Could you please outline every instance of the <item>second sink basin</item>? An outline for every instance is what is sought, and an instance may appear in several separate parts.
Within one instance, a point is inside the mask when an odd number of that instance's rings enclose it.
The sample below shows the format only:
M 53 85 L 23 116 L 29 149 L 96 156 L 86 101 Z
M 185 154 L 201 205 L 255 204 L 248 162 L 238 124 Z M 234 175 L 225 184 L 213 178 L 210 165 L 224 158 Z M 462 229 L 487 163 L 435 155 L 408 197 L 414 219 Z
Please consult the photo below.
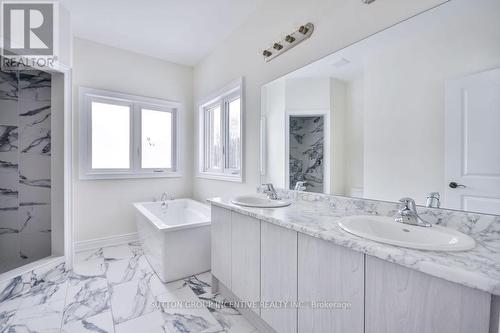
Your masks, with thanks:
M 237 205 L 249 207 L 266 208 L 274 208 L 290 206 L 291 202 L 286 200 L 269 200 L 266 196 L 262 195 L 243 195 L 235 197 L 231 201 L 232 203 Z
M 475 247 L 475 241 L 471 237 L 453 229 L 442 227 L 435 225 L 431 227 L 424 227 L 416 226 L 395 222 L 393 218 L 389 217 L 375 216 L 350 216 L 341 219 L 338 224 L 342 229 L 355 235 L 375 241 L 403 247 L 423 250 L 444 251 L 462 251 L 469 250 Z

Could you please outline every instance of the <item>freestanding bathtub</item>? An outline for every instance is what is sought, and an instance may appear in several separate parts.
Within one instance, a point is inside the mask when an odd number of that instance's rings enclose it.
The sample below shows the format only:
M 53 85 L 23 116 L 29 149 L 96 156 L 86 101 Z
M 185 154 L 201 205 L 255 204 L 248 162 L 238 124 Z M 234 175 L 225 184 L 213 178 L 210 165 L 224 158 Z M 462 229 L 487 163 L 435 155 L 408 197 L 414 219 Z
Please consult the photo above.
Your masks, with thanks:
M 140 243 L 148 261 L 163 282 L 169 282 L 210 270 L 211 263 L 210 258 L 210 207 L 199 202 L 189 199 L 178 199 L 174 200 L 167 200 L 163 207 L 161 202 L 145 202 L 133 204 L 136 209 L 136 221 Z

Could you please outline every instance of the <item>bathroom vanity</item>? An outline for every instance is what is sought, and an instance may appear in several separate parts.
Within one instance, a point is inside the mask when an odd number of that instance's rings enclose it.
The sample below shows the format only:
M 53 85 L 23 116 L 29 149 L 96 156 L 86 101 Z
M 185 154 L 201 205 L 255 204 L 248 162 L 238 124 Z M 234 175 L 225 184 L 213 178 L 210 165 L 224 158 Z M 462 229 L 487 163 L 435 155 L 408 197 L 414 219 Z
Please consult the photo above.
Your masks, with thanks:
M 252 208 L 233 205 L 228 197 L 211 199 L 212 209 L 212 271 L 215 287 L 227 298 L 253 303 L 250 309 L 241 309 L 242 313 L 262 331 L 290 333 L 317 332 L 384 333 L 414 332 L 467 333 L 497 333 L 499 317 L 500 273 L 498 268 L 499 242 L 494 233 L 499 224 L 497 217 L 448 211 L 442 213 L 446 218 L 444 224 L 460 230 L 470 230 L 477 243 L 473 250 L 461 252 L 441 252 L 414 250 L 375 242 L 349 234 L 338 227 L 337 223 L 344 215 L 389 215 L 394 212 L 395 204 L 357 199 L 302 193 L 303 198 L 293 198 L 291 206 L 273 209 Z M 291 197 L 302 192 L 290 192 Z
M 498 152 L 500 113 L 500 43 L 500 2 L 496 0 L 452 0 L 359 41 L 263 85 L 260 96 L 260 189 L 268 198 L 249 195 L 212 199 L 212 274 L 223 295 L 251 303 L 251 309 L 240 309 L 261 331 L 292 333 L 499 333 L 500 291 L 500 156 Z

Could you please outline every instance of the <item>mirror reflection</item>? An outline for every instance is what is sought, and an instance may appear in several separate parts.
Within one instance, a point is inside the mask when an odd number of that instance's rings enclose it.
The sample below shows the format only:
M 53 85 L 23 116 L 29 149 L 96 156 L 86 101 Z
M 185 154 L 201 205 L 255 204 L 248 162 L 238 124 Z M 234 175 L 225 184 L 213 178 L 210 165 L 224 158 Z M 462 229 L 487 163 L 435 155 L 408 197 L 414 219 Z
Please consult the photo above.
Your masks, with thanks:
M 477 2 L 457 0 L 452 1 L 372 36 L 276 80 L 262 87 L 261 183 L 272 183 L 277 187 L 381 200 L 395 201 L 408 196 L 414 198 L 419 205 L 500 214 L 500 3 L 494 0 Z

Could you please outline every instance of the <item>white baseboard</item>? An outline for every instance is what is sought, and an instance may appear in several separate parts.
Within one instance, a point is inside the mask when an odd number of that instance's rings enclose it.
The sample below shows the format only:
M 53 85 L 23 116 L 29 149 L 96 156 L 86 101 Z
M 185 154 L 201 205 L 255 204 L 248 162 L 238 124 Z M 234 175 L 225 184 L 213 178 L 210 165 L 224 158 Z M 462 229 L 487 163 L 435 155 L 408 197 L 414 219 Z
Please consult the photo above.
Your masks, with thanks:
M 138 240 L 138 236 L 137 231 L 133 233 L 125 234 L 94 239 L 82 241 L 75 242 L 75 251 L 76 253 L 84 251 L 94 250 L 103 247 L 120 245 L 136 241 Z

